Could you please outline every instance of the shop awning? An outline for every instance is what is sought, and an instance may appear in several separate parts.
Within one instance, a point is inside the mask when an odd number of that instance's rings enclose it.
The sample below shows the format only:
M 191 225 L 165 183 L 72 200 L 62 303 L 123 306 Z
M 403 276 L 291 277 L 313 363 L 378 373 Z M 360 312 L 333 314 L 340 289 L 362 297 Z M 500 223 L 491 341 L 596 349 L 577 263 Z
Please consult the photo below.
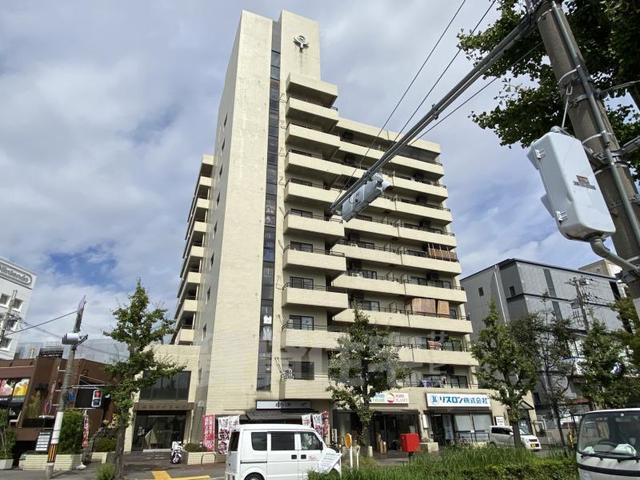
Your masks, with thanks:
M 301 416 L 310 413 L 315 413 L 313 410 L 305 411 L 287 412 L 279 410 L 248 410 L 245 414 L 247 418 L 250 422 L 260 422 L 283 421 L 295 421 L 301 422 Z

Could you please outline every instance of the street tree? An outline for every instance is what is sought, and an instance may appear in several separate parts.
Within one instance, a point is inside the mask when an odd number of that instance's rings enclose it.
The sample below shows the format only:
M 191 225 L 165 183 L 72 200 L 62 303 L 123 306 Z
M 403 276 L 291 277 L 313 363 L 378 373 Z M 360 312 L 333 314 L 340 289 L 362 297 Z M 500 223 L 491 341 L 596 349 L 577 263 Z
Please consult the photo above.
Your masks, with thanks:
M 559 432 L 562 445 L 566 445 L 561 423 L 562 416 L 561 411 L 565 409 L 569 402 L 568 395 L 570 388 L 570 379 L 576 374 L 575 356 L 571 348 L 576 339 L 570 320 L 550 314 L 546 308 L 540 313 L 532 314 L 512 321 L 510 327 L 517 342 L 527 351 L 529 356 L 534 359 L 539 377 L 538 384 L 543 395 L 543 399 L 547 402 L 552 414 L 553 420 Z
M 481 386 L 495 391 L 492 397 L 507 407 L 509 422 L 513 429 L 515 446 L 522 447 L 519 425 L 520 415 L 520 407 L 524 397 L 535 387 L 537 376 L 537 370 L 536 359 L 531 356 L 529 347 L 518 342 L 518 336 L 514 333 L 515 329 L 501 321 L 494 302 L 491 302 L 488 316 L 484 320 L 485 328 L 480 331 L 477 339 L 472 346 L 472 354 L 478 361 L 477 377 Z
M 157 380 L 174 375 L 184 368 L 172 362 L 157 358 L 153 348 L 157 344 L 166 336 L 174 332 L 174 322 L 166 318 L 166 310 L 161 308 L 152 308 L 146 291 L 139 280 L 134 291 L 130 296 L 128 304 L 122 305 L 113 312 L 117 325 L 112 331 L 103 333 L 116 341 L 123 343 L 128 348 L 129 358 L 106 367 L 106 372 L 112 376 L 112 384 L 106 389 L 114 405 L 115 426 L 117 442 L 115 456 L 116 478 L 123 478 L 123 468 L 125 433 L 131 421 L 131 414 L 134 403 L 134 396 L 142 389 L 152 386 Z
M 560 94 L 551 66 L 545 59 L 546 55 L 538 30 L 534 27 L 529 34 L 508 51 L 487 76 L 503 78 L 501 89 L 496 98 L 497 104 L 491 111 L 472 113 L 472 118 L 481 128 L 494 130 L 503 145 L 521 144 L 527 147 L 536 139 L 547 133 L 552 126 L 561 125 L 565 106 Z M 605 0 L 599 1 L 565 0 L 563 4 L 572 30 L 597 89 L 603 92 L 619 85 L 640 80 L 640 56 L 634 53 L 640 51 L 640 8 L 635 0 Z M 524 13 L 524 2 L 517 0 L 499 0 L 500 17 L 483 32 L 459 34 L 460 45 L 470 59 L 477 60 L 487 53 L 519 23 Z M 618 102 L 627 91 L 637 106 L 640 106 L 640 83 L 634 83 L 627 88 L 608 92 L 613 101 L 605 102 L 609 118 L 619 140 L 624 143 L 640 134 L 640 117 L 629 102 Z M 631 159 L 637 168 L 640 163 L 640 150 Z M 567 130 L 571 132 L 571 125 L 566 125 Z
M 354 321 L 345 335 L 338 338 L 338 349 L 330 359 L 328 374 L 332 384 L 328 387 L 335 405 L 356 412 L 361 426 L 359 434 L 360 442 L 366 447 L 369 443 L 369 427 L 373 414 L 370 406 L 372 398 L 377 394 L 397 387 L 397 383 L 406 377 L 410 371 L 400 364 L 398 350 L 392 343 L 389 331 L 370 326 L 368 317 L 354 306 Z
M 602 322 L 595 320 L 592 325 L 584 340 L 582 348 L 583 358 L 581 365 L 584 382 L 582 389 L 583 395 L 597 408 L 619 408 L 627 406 L 629 400 L 638 387 L 638 381 L 636 375 L 627 375 L 629 369 L 627 363 L 624 345 L 618 336 L 607 330 Z
M 609 306 L 618 312 L 623 328 L 619 333 L 620 339 L 628 350 L 629 360 L 636 373 L 640 373 L 640 321 L 638 318 L 636 310 L 631 297 L 621 297 Z

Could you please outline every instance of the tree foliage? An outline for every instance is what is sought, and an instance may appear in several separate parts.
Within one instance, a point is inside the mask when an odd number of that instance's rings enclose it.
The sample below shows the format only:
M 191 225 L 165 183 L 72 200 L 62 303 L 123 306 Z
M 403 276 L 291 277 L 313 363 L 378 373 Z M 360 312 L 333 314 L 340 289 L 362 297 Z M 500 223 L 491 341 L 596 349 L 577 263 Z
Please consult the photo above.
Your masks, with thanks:
M 354 320 L 346 335 L 339 337 L 337 353 L 331 358 L 329 365 L 329 377 L 333 384 L 328 388 L 336 405 L 350 410 L 356 413 L 361 425 L 360 437 L 363 444 L 368 445 L 368 430 L 373 414 L 370 408 L 371 399 L 377 394 L 397 387 L 397 382 L 408 376 L 408 370 L 400 364 L 397 348 L 392 345 L 388 331 L 371 327 L 367 316 L 355 307 Z
M 546 308 L 543 312 L 529 315 L 512 321 L 510 326 L 516 340 L 522 347 L 526 349 L 527 353 L 535 362 L 539 377 L 538 384 L 543 395 L 543 401 L 547 404 L 551 411 L 563 445 L 565 441 L 561 425 L 561 412 L 569 402 L 567 396 L 570 386 L 570 379 L 575 374 L 576 368 L 575 363 L 571 360 L 574 356 L 570 346 L 575 342 L 576 338 L 571 327 L 571 320 L 550 314 Z
M 623 325 L 623 329 L 619 333 L 621 340 L 628 350 L 629 360 L 636 373 L 640 373 L 640 322 L 633 301 L 631 297 L 621 297 L 610 306 L 617 311 L 620 319 Z
M 583 350 L 582 372 L 584 377 L 583 394 L 596 406 L 602 408 L 619 408 L 627 406 L 629 400 L 638 387 L 638 379 L 634 376 L 626 375 L 629 371 L 625 356 L 625 347 L 618 336 L 608 331 L 602 322 L 594 321 L 584 340 Z
M 116 326 L 111 332 L 104 332 L 107 336 L 127 346 L 129 355 L 127 359 L 106 367 L 107 372 L 113 377 L 113 384 L 106 390 L 111 397 L 114 407 L 115 422 L 117 431 L 116 462 L 116 478 L 122 478 L 122 468 L 125 432 L 131 421 L 131 413 L 134 403 L 134 396 L 142 389 L 152 386 L 158 379 L 172 376 L 184 368 L 172 362 L 156 358 L 153 345 L 162 341 L 165 336 L 174 333 L 174 322 L 166 318 L 166 309 L 150 308 L 150 302 L 147 292 L 138 280 L 134 293 L 129 296 L 129 303 L 116 309 L 113 314 L 117 321 Z
M 521 446 L 518 422 L 520 418 L 520 406 L 524 397 L 535 387 L 537 376 L 537 368 L 536 361 L 531 354 L 530 345 L 519 343 L 515 328 L 500 321 L 495 303 L 491 302 L 488 316 L 484 320 L 485 328 L 481 330 L 476 341 L 472 347 L 473 356 L 479 361 L 477 376 L 480 384 L 484 387 L 496 391 L 491 397 L 506 406 L 508 410 L 509 422 L 513 428 L 516 446 Z
M 564 107 L 552 69 L 544 59 L 546 55 L 538 30 L 534 28 L 528 36 L 517 43 L 490 71 L 489 77 L 505 77 L 501 90 L 496 99 L 498 104 L 490 111 L 472 114 L 473 119 L 481 128 L 494 130 L 504 146 L 519 143 L 526 146 L 549 131 L 552 126 L 561 124 Z M 568 20 L 594 82 L 595 87 L 603 91 L 627 82 L 640 80 L 640 11 L 640 4 L 635 0 L 565 0 L 564 5 Z M 515 0 L 499 0 L 500 18 L 484 31 L 474 34 L 459 34 L 460 44 L 470 58 L 477 60 L 488 52 L 517 25 L 523 16 L 522 2 Z M 622 105 L 614 98 L 607 103 L 608 115 L 618 139 L 623 143 L 640 134 L 640 116 L 629 105 Z M 636 105 L 640 105 L 640 84 L 634 84 L 628 90 Z M 640 162 L 640 152 L 629 158 L 637 166 Z M 625 89 L 611 93 L 616 98 L 625 94 Z
M 59 454 L 78 454 L 82 452 L 82 445 L 84 421 L 82 412 L 78 410 L 65 410 L 60 432 L 59 449 Z
M 0 459 L 9 459 L 13 458 L 13 450 L 15 443 L 15 432 L 10 429 L 8 409 L 0 409 Z

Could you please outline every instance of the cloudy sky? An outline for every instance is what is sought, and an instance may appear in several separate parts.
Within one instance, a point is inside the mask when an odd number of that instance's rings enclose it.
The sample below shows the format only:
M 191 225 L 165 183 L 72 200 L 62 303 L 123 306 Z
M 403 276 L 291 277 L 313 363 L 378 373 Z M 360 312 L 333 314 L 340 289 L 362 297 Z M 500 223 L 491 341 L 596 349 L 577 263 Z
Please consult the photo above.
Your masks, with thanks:
M 382 124 L 451 16 L 460 1 L 250 1 L 55 1 L 4 0 L 0 8 L 0 193 L 2 217 L 0 254 L 37 273 L 38 279 L 27 321 L 37 323 L 74 309 L 83 294 L 89 299 L 84 322 L 94 339 L 111 324 L 110 312 L 141 277 L 155 299 L 173 312 L 187 216 L 201 154 L 213 150 L 217 105 L 241 8 L 276 19 L 284 8 L 320 22 L 324 80 L 338 84 L 340 115 L 374 125 Z M 585 245 L 563 239 L 539 201 L 542 191 L 540 180 L 520 147 L 502 148 L 493 132 L 481 130 L 468 119 L 468 112 L 492 106 L 496 83 L 427 136 L 441 145 L 462 266 L 466 275 L 510 256 L 574 267 L 596 260 Z M 389 125 L 399 129 L 456 50 L 455 32 L 472 28 L 488 5 L 488 1 L 467 1 L 449 32 Z M 462 54 L 424 106 L 433 104 L 470 66 Z M 56 334 L 71 328 L 71 318 L 47 326 Z M 487 18 L 487 23 L 498 15 L 494 10 Z

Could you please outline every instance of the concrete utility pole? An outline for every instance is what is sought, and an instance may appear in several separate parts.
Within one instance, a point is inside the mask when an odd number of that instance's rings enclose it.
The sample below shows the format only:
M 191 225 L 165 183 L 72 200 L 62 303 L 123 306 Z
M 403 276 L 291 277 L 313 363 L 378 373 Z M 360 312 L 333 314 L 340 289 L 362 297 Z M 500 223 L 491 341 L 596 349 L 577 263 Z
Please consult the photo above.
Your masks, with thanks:
M 586 332 L 588 332 L 590 328 L 587 312 L 585 308 L 585 296 L 582 291 L 581 286 L 586 279 L 582 277 L 573 277 L 568 283 L 574 286 L 576 291 L 576 300 L 578 303 L 580 309 L 584 327 Z
M 17 290 L 13 290 L 12 294 L 7 305 L 7 310 L 0 321 L 0 347 L 5 337 L 6 331 L 16 299 L 17 294 Z
M 48 450 L 48 456 L 46 468 L 46 478 L 49 479 L 52 477 L 57 451 L 62 423 L 72 376 L 73 366 L 77 346 L 84 341 L 88 337 L 79 335 L 83 316 L 84 308 L 86 301 L 83 297 L 78 307 L 74 328 L 72 333 L 68 334 L 63 337 L 62 343 L 72 345 L 67 360 L 63 379 L 63 383 L 61 387 L 56 415 L 52 434 Z
M 640 306 L 640 277 L 637 272 L 640 261 L 640 208 L 638 201 L 638 193 L 632 179 L 628 165 L 622 161 L 620 147 L 607 116 L 603 104 L 594 87 L 582 56 L 561 6 L 561 0 L 543 0 L 535 8 L 537 12 L 537 25 L 559 86 L 562 97 L 567 102 L 567 111 L 575 134 L 590 154 L 590 160 L 614 223 L 617 232 L 611 237 L 619 258 L 607 249 L 599 238 L 591 240 L 592 249 L 599 255 L 623 267 L 623 275 L 638 311 Z

